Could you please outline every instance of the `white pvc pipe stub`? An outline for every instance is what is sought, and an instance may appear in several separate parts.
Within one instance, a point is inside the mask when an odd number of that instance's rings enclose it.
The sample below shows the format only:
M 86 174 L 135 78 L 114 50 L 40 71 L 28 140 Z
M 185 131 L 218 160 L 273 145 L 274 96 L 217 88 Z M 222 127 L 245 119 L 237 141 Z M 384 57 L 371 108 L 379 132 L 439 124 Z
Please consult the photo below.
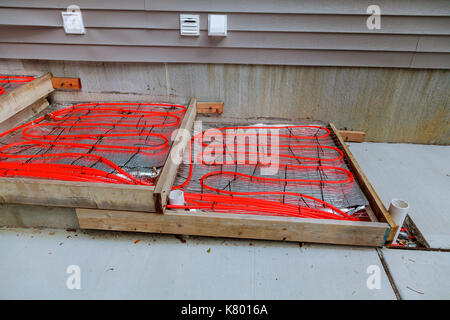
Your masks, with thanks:
M 389 208 L 389 212 L 392 217 L 398 226 L 399 226 L 397 231 L 393 240 L 393 242 L 396 242 L 400 231 L 402 227 L 407 214 L 409 210 L 409 205 L 406 201 L 399 199 L 393 199 L 390 204 Z
M 185 205 L 184 192 L 180 190 L 172 190 L 169 195 L 169 203 L 172 205 L 178 205 L 183 206 Z

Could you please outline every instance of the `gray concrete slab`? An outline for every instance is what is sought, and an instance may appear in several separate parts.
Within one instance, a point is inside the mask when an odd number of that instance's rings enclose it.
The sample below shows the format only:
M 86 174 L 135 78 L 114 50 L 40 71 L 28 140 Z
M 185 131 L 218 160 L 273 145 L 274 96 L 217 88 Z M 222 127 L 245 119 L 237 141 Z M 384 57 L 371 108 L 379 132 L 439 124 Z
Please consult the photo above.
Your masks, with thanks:
M 398 290 L 403 299 L 450 299 L 450 252 L 432 252 L 390 249 L 383 249 L 383 254 Z
M 291 243 L 187 237 L 185 244 L 174 236 L 131 233 L 120 233 L 96 231 L 70 232 L 54 229 L 22 229 L 0 228 L 0 299 L 7 299 L 76 299 L 105 298 L 140 299 L 144 298 L 161 299 L 396 299 L 375 249 L 340 246 L 308 245 L 301 247 L 296 243 Z M 68 265 L 78 265 L 81 270 L 81 290 L 69 290 L 66 286 Z M 366 284 L 369 276 L 367 269 L 371 264 L 380 267 L 381 289 L 368 289 Z
M 350 149 L 384 203 L 388 207 L 392 198 L 400 198 L 409 202 L 410 206 L 409 214 L 431 247 L 442 248 L 450 248 L 450 146 L 419 145 L 409 144 L 363 143 L 350 143 Z

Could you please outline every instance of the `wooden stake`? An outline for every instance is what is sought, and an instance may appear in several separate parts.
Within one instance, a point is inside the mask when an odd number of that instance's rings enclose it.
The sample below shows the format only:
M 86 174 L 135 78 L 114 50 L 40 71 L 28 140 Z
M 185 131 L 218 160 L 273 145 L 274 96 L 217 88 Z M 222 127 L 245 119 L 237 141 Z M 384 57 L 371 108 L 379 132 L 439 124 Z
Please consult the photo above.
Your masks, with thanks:
M 223 102 L 197 102 L 197 113 L 200 114 L 222 114 L 223 112 Z
M 81 82 L 79 78 L 67 78 L 53 77 L 52 80 L 52 84 L 54 89 L 71 90 L 81 90 Z

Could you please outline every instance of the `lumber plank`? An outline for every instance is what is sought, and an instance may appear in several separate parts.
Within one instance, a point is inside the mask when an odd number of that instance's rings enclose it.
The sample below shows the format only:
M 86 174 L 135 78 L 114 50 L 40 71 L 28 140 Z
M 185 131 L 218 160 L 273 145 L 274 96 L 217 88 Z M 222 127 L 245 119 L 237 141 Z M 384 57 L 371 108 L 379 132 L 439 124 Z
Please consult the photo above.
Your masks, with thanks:
M 366 205 L 365 208 L 367 213 L 369 217 L 372 222 L 378 222 L 378 220 L 371 207 L 369 206 L 371 205 Z
M 200 114 L 222 114 L 223 112 L 223 102 L 197 102 L 197 113 Z
M 362 190 L 366 196 L 373 211 L 377 218 L 381 222 L 387 222 L 390 226 L 389 234 L 387 236 L 386 241 L 392 241 L 394 237 L 397 230 L 398 226 L 390 215 L 386 208 L 373 187 L 366 176 L 348 147 L 340 135 L 338 131 L 332 123 L 330 123 L 330 127 L 333 134 L 336 138 L 336 142 L 338 146 L 343 152 L 344 156 L 351 168 L 354 175 Z
M 22 124 L 34 116 L 42 111 L 49 106 L 49 102 L 46 98 L 42 98 L 25 108 L 1 123 L 0 124 L 0 133 L 5 132 Z
M 63 207 L 105 209 L 147 211 L 155 211 L 153 196 L 154 187 L 150 186 L 130 185 L 122 185 L 88 182 L 79 182 L 37 179 L 15 178 L 0 178 L 0 203 L 7 203 L 39 205 Z
M 181 210 L 166 210 L 164 214 L 135 212 L 86 209 L 76 209 L 79 224 L 82 229 L 110 230 L 154 233 L 175 234 L 254 239 L 325 243 L 368 246 L 382 246 L 388 225 L 384 223 L 346 221 L 316 219 L 308 219 L 288 217 L 263 216 L 227 213 L 203 212 L 193 212 Z
M 366 133 L 362 131 L 353 131 L 343 130 L 339 130 L 338 132 L 345 142 L 364 142 L 365 140 Z
M 26 83 L 20 87 L 1 96 L 0 97 L 0 123 L 4 122 L 27 107 L 54 91 L 51 81 L 52 75 L 49 73 L 30 82 Z
M 54 90 L 55 89 L 62 90 L 81 90 L 81 80 L 78 78 L 55 77 L 51 79 Z
M 160 213 L 164 213 L 167 203 L 167 199 L 176 177 L 178 169 L 180 163 L 176 163 L 171 160 L 178 156 L 182 157 L 186 148 L 190 141 L 190 134 L 196 115 L 196 98 L 192 98 L 187 109 L 174 140 L 174 141 L 170 150 L 164 166 L 158 178 L 155 188 L 154 196 L 155 200 L 156 212 Z M 184 132 L 189 132 L 189 138 L 183 137 Z

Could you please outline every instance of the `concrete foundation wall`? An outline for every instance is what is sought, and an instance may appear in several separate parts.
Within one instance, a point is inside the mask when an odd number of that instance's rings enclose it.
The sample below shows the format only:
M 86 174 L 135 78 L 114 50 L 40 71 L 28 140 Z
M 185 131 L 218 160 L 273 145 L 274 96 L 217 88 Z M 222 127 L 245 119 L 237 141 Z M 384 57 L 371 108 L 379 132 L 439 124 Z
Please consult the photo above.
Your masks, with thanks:
M 90 62 L 0 59 L 0 73 L 41 74 L 50 71 L 56 76 L 81 77 L 84 96 L 94 98 L 96 93 L 129 93 L 148 96 L 155 100 L 186 101 L 194 95 L 201 101 L 225 101 L 223 118 L 238 119 L 274 118 L 287 119 L 308 118 L 333 122 L 340 129 L 367 131 L 367 141 L 433 144 L 450 144 L 450 70 L 350 67 L 326 67 L 247 65 L 143 63 Z M 126 100 L 126 95 L 121 95 L 121 100 Z

